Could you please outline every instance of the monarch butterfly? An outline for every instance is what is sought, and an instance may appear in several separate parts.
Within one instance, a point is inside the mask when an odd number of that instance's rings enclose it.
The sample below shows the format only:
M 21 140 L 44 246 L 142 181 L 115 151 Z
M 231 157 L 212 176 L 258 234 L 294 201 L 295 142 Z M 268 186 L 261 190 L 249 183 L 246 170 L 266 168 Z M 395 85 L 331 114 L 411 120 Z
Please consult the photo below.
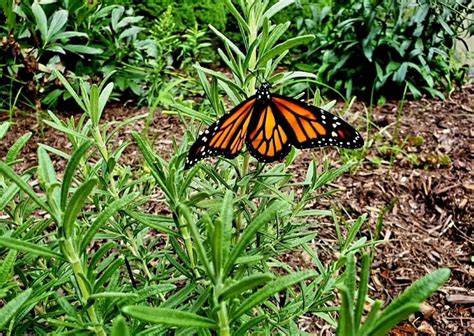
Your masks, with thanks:
M 328 146 L 334 146 L 353 149 L 363 147 L 363 140 L 360 134 L 350 125 L 340 118 L 322 109 L 307 104 L 292 98 L 270 93 L 270 84 L 265 83 L 258 88 L 256 94 L 250 97 L 235 107 L 200 134 L 197 140 L 190 148 L 185 165 L 185 170 L 191 167 L 199 161 L 210 156 L 221 156 L 232 159 L 242 151 L 244 143 L 251 155 L 261 162 L 271 162 L 285 157 L 293 146 L 301 149 Z

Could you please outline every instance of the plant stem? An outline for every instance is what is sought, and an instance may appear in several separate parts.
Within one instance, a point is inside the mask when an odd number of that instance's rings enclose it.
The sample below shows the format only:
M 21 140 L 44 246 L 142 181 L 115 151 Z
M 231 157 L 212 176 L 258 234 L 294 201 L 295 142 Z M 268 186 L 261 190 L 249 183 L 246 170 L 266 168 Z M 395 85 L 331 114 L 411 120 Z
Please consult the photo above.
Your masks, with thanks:
M 253 43 L 257 38 L 258 33 L 257 20 L 255 8 L 252 8 L 249 14 L 248 22 L 249 26 L 249 46 L 253 44 Z M 247 152 L 244 157 L 241 172 L 242 178 L 248 174 L 250 158 L 250 154 Z M 236 234 L 235 236 L 236 242 L 239 238 L 242 227 L 243 216 L 240 212 L 236 219 Z M 254 49 L 251 53 L 248 65 L 248 69 L 254 70 L 257 62 L 256 55 L 256 50 Z M 256 79 L 253 77 L 249 82 L 246 91 L 249 96 L 253 94 L 255 90 L 255 83 Z M 243 195 L 247 193 L 247 185 L 243 185 L 240 190 L 240 194 Z
M 82 301 L 87 302 L 91 294 L 86 283 L 81 275 L 85 274 L 81 263 L 72 241 L 71 239 L 66 239 L 63 244 L 65 253 L 67 258 L 71 264 L 74 275 L 80 289 Z M 105 332 L 102 325 L 100 324 L 93 304 L 87 309 L 88 316 L 95 325 L 94 329 L 96 334 L 100 336 L 106 336 Z
M 217 314 L 218 316 L 218 328 L 220 336 L 230 336 L 230 331 L 228 315 L 227 309 L 227 305 L 226 301 L 218 302 L 218 297 L 221 292 L 223 286 L 222 281 L 221 274 L 217 275 L 215 288 L 214 293 L 215 297 L 214 298 L 216 304 L 220 306 Z
M 220 308 L 218 312 L 219 334 L 221 336 L 230 336 L 230 332 L 229 323 L 227 312 L 226 302 L 221 302 L 220 304 Z
M 95 126 L 93 129 L 94 134 L 94 138 L 96 141 L 99 151 L 101 154 L 107 166 L 110 157 L 105 143 L 102 137 L 99 126 Z M 113 176 L 112 172 L 109 172 L 109 177 L 112 195 L 117 199 L 119 197 Z

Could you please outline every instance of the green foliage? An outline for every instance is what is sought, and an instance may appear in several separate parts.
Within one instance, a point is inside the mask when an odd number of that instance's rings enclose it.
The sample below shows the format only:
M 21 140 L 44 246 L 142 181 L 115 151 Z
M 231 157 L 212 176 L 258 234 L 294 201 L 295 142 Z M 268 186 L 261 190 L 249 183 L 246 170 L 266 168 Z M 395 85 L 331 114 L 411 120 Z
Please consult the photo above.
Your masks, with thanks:
M 4 15 L 0 14 L 0 38 L 2 38 L 2 52 L 0 56 L 0 84 L 2 88 L 0 95 L 0 108 L 5 108 L 12 118 L 17 102 L 39 109 L 41 105 L 52 106 L 71 97 L 52 72 L 57 69 L 69 78 L 80 78 L 91 83 L 98 81 L 114 71 L 113 79 L 118 97 L 123 100 L 131 97 L 138 100 L 138 104 L 151 102 L 157 95 L 167 77 L 165 70 L 174 67 L 186 70 L 196 61 L 209 61 L 213 56 L 205 31 L 195 26 L 178 35 L 176 28 L 176 13 L 172 10 L 172 6 L 154 21 L 120 5 L 99 5 L 95 2 L 87 5 L 80 1 L 58 1 L 47 5 L 36 2 L 24 1 L 14 6 L 14 10 L 9 7 L 9 0 L 2 0 Z M 151 99 L 143 99 L 148 95 L 152 95 Z
M 346 269 L 344 276 L 344 282 L 340 287 L 339 291 L 342 303 L 339 314 L 340 314 L 338 322 L 337 335 L 350 336 L 386 335 L 390 330 L 400 322 L 408 317 L 412 313 L 419 311 L 421 303 L 428 298 L 450 278 L 450 269 L 440 269 L 429 274 L 418 280 L 408 288 L 397 298 L 393 301 L 383 310 L 381 310 L 382 303 L 379 299 L 372 303 L 372 307 L 368 313 L 367 317 L 363 319 L 364 304 L 366 303 L 369 283 L 370 265 L 370 258 L 369 254 L 363 254 L 361 260 L 361 270 L 358 289 L 356 292 L 356 278 L 357 280 L 355 253 L 352 253 L 347 256 Z
M 127 0 L 128 4 L 136 8 L 140 14 L 149 18 L 160 18 L 171 6 L 173 14 L 173 20 L 175 24 L 173 34 L 179 31 L 183 32 L 188 28 L 196 24 L 205 26 L 211 24 L 222 30 L 225 26 L 227 18 L 226 7 L 222 1 L 204 0 L 182 0 L 180 1 L 166 0 L 157 1 L 153 0 Z M 109 1 L 110 3 L 124 4 L 122 0 Z
M 454 55 L 455 43 L 473 23 L 465 18 L 472 14 L 474 8 L 472 2 L 463 0 L 414 2 L 410 1 L 351 1 L 340 2 L 304 2 L 298 24 L 300 34 L 312 33 L 318 36 L 309 47 L 304 57 L 300 59 L 302 69 L 317 72 L 319 80 L 345 93 L 348 98 L 354 93 L 368 100 L 382 96 L 392 98 L 401 98 L 406 84 L 413 98 L 420 98 L 422 94 L 443 98 L 443 91 L 451 91 L 454 84 L 460 85 L 466 80 L 468 68 L 456 62 Z
M 296 183 L 289 169 L 299 152 L 293 150 L 284 162 L 268 167 L 252 160 L 248 154 L 232 160 L 218 159 L 215 164 L 201 163 L 188 171 L 183 171 L 186 152 L 196 133 L 196 126 L 186 120 L 189 129 L 180 145 L 173 143 L 173 152 L 167 160 L 154 152 L 146 135 L 133 132 L 132 137 L 143 160 L 133 168 L 121 156 L 131 142 L 116 143 L 113 137 L 120 129 L 148 116 L 140 115 L 119 124 L 103 121 L 102 114 L 116 87 L 114 71 L 109 71 L 99 84 L 80 79 L 72 86 L 59 70 L 51 74 L 83 113 L 79 118 L 61 119 L 50 111 L 43 122 L 66 136 L 72 148 L 68 153 L 40 144 L 37 151 L 38 165 L 20 173 L 15 168 L 21 150 L 31 135 L 21 135 L 0 164 L 0 257 L 0 292 L 6 304 L 0 310 L 0 329 L 7 334 L 58 334 L 135 335 L 152 334 L 202 335 L 298 334 L 298 318 L 303 315 L 318 316 L 336 328 L 338 308 L 333 306 L 337 289 L 344 282 L 348 299 L 356 298 L 354 254 L 374 246 L 360 230 L 367 216 L 345 221 L 343 231 L 334 211 L 315 208 L 314 198 L 327 196 L 330 183 L 353 166 L 350 160 L 335 169 L 325 162 L 322 171 L 313 160 L 302 182 Z M 169 101 L 182 118 L 207 123 L 224 113 L 224 95 L 237 104 L 255 90 L 256 75 L 266 78 L 279 90 L 285 89 L 294 78 L 312 78 L 311 73 L 274 72 L 291 48 L 312 41 L 312 34 L 283 40 L 288 24 L 271 24 L 272 17 L 293 2 L 282 0 L 269 7 L 267 2 L 241 3 L 239 10 L 228 0 L 224 4 L 238 23 L 243 34 L 241 47 L 215 27 L 210 28 L 222 42 L 223 48 L 218 53 L 231 72 L 232 77 L 195 63 L 200 82 L 209 102 L 199 110 L 169 97 L 172 83 L 166 85 L 163 96 L 156 87 L 157 101 Z M 107 20 L 111 43 L 138 43 L 136 17 L 115 6 L 102 13 L 101 19 Z M 311 243 L 317 236 L 321 217 L 334 218 L 337 245 L 329 248 L 335 257 L 324 263 Z M 386 311 L 399 314 L 400 309 L 420 302 L 439 285 L 446 271 L 411 288 Z M 291 266 L 278 259 L 283 253 L 306 252 L 313 263 L 307 267 Z M 82 21 L 95 25 L 98 7 L 91 5 Z M 56 170 L 54 160 L 56 155 L 67 161 L 64 173 Z M 353 311 L 346 299 L 341 312 L 341 322 L 351 321 L 343 311 Z M 359 313 L 367 291 L 361 290 L 355 311 Z M 4 137 L 11 124 L 0 124 L 0 138 Z M 369 271 L 365 267 L 362 284 L 367 284 Z M 200 41 L 198 34 L 193 30 L 191 40 Z M 163 212 L 151 213 L 158 203 Z

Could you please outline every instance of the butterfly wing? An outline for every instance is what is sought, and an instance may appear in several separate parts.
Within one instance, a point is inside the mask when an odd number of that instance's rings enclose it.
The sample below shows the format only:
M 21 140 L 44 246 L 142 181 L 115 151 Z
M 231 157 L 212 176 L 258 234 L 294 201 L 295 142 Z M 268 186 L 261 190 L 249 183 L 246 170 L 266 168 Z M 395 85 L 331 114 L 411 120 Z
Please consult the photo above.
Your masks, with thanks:
M 272 101 L 284 120 L 286 125 L 285 129 L 290 136 L 291 144 L 298 148 L 308 148 L 328 146 L 334 146 L 353 149 L 362 147 L 364 142 L 362 136 L 349 124 L 340 118 L 318 107 L 309 105 L 292 98 L 278 95 L 272 95 Z
M 287 155 L 291 148 L 289 136 L 282 123 L 281 117 L 275 105 L 269 100 L 260 100 L 256 103 L 250 123 L 246 144 L 249 151 L 258 161 L 265 162 L 271 162 L 282 158 Z
M 218 120 L 202 133 L 201 133 L 196 141 L 190 148 L 185 165 L 185 169 L 190 168 L 199 161 L 207 157 L 220 155 L 229 158 L 233 158 L 239 154 L 243 147 L 246 137 L 249 124 L 256 99 L 252 96 L 238 105 Z

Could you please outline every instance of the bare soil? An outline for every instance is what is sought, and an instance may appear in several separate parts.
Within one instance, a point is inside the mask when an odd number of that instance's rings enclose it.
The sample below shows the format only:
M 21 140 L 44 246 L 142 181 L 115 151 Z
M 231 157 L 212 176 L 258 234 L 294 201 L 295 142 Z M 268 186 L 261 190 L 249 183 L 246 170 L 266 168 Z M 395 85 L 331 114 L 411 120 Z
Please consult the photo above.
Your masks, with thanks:
M 474 265 L 473 261 L 474 195 L 474 87 L 467 87 L 461 92 L 454 93 L 448 101 L 428 100 L 405 102 L 401 109 L 400 102 L 390 102 L 371 111 L 374 123 L 367 138 L 374 141 L 361 165 L 350 173 L 345 174 L 332 183 L 331 187 L 339 190 L 333 198 L 319 200 L 314 206 L 319 208 L 333 207 L 354 218 L 364 213 L 369 216 L 361 235 L 372 234 L 378 218 L 383 218 L 381 237 L 385 243 L 379 245 L 371 276 L 371 296 L 389 302 L 415 280 L 440 267 L 448 267 L 453 271 L 450 280 L 425 305 L 422 313 L 416 314 L 392 331 L 392 335 L 474 335 Z M 29 131 L 34 134 L 21 154 L 22 162 L 15 166 L 20 171 L 36 164 L 36 149 L 40 142 L 70 153 L 71 147 L 64 135 L 38 123 L 35 115 L 17 115 L 7 136 L 0 144 L 0 158 L 4 158 L 9 148 L 20 135 Z M 185 129 L 178 118 L 156 113 L 149 134 L 154 140 L 155 150 L 165 157 L 170 156 L 173 136 L 179 142 Z M 299 178 L 305 174 L 311 158 L 331 157 L 333 166 L 340 166 L 341 158 L 337 151 L 326 149 L 317 151 L 305 150 L 292 168 Z M 107 110 L 102 118 L 107 121 L 121 121 L 148 111 L 116 106 Z M 114 145 L 118 146 L 124 141 L 131 141 L 130 131 L 143 129 L 144 121 L 140 120 L 128 126 L 114 138 Z M 333 227 L 322 225 L 318 245 L 330 246 L 336 240 Z M 306 330 L 319 334 L 333 334 L 331 330 L 314 320 L 308 320 L 304 325 Z M 141 159 L 132 143 L 126 150 L 123 163 L 138 165 Z M 362 120 L 367 113 L 363 104 L 356 104 L 348 121 Z M 289 263 L 304 263 L 304 257 L 299 254 L 292 257 Z M 57 171 L 63 171 L 64 161 L 55 157 Z M 400 116 L 397 128 L 397 110 Z M 365 129 L 363 124 L 358 129 Z

